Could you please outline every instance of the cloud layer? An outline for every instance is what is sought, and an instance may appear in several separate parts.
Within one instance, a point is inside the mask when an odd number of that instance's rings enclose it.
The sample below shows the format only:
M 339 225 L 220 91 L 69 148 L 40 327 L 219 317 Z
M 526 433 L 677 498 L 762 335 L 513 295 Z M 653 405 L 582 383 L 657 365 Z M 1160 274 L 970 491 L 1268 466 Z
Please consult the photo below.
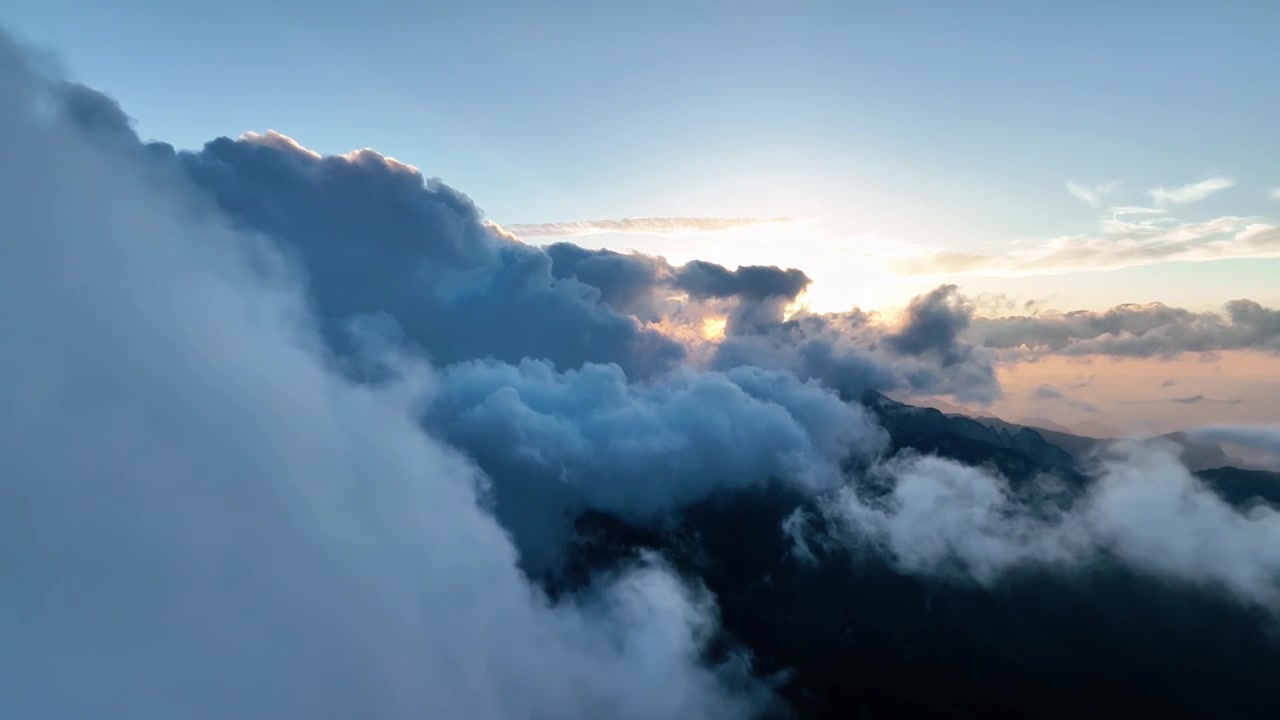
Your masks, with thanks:
M 1127 357 L 1171 357 L 1185 352 L 1201 353 L 1233 350 L 1280 351 L 1280 311 L 1266 308 L 1255 302 L 1241 299 L 1226 303 L 1223 313 L 1199 313 L 1158 303 L 1145 305 L 1130 304 L 1117 306 L 1106 311 L 1044 312 L 1037 315 L 974 319 L 966 336 L 974 344 L 989 348 L 1071 356 L 1104 355 Z

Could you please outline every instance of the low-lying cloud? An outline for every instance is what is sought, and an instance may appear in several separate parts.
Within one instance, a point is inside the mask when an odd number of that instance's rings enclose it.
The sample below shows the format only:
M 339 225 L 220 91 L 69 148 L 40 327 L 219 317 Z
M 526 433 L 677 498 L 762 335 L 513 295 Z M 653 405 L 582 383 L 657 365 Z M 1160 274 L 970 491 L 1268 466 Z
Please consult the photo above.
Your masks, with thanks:
M 1090 488 L 1064 507 L 1062 489 L 1047 481 L 1016 489 L 993 472 L 930 456 L 900 456 L 875 471 L 892 485 L 889 494 L 870 501 L 850 488 L 835 495 L 826 506 L 826 514 L 837 522 L 839 540 L 849 546 L 884 552 L 905 572 L 991 585 L 1020 568 L 1036 567 L 1078 572 L 1105 558 L 1116 558 L 1142 571 L 1187 584 L 1223 590 L 1244 603 L 1280 613 L 1280 513 L 1265 504 L 1237 511 L 1208 489 L 1179 462 L 1176 446 L 1163 443 L 1118 443 L 1098 458 Z
M 1214 425 L 1195 429 L 1189 433 L 1194 437 L 1203 441 L 1225 443 L 1263 451 L 1276 459 L 1280 459 L 1280 425 Z

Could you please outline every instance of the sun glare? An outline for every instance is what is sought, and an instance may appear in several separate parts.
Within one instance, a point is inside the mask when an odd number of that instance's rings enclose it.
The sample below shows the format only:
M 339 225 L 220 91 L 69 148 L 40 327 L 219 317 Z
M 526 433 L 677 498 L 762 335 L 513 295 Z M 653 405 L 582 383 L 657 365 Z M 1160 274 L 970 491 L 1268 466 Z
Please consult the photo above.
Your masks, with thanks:
M 723 317 L 705 318 L 702 324 L 702 334 L 705 339 L 716 342 L 724 339 L 727 322 L 727 318 Z

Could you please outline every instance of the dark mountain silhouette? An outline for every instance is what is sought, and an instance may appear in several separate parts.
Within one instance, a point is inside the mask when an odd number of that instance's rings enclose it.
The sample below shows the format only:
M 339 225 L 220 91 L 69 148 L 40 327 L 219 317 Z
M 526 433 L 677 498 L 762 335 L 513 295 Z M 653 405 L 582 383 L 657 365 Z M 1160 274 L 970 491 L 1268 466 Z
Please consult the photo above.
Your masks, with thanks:
M 1071 429 L 1074 434 L 1082 435 L 1099 439 L 1104 438 L 1113 438 L 1123 435 L 1123 432 L 1116 428 L 1096 420 L 1085 420 L 1071 424 Z
M 1031 417 L 1017 419 L 1016 423 L 1020 425 L 1071 434 L 1072 432 L 1071 428 L 1046 418 Z
M 856 553 L 837 543 L 812 545 L 813 561 L 798 559 L 782 525 L 797 510 L 806 513 L 818 536 L 828 530 L 815 500 L 778 482 L 767 488 L 719 496 L 686 510 L 664 531 L 637 529 L 605 514 L 589 513 L 578 518 L 579 537 L 567 571 L 552 584 L 552 591 L 585 583 L 599 570 L 632 562 L 643 549 L 660 552 L 687 578 L 706 587 L 715 597 L 723 620 L 711 660 L 750 653 L 755 674 L 775 682 L 780 702 L 770 716 L 811 718 L 1148 716 L 1167 718 L 1271 716 L 1280 702 L 1280 640 L 1273 619 L 1211 589 L 1166 583 L 1105 558 L 1073 573 L 1028 567 L 990 586 L 904 574 L 875 553 Z M 873 392 L 863 400 L 890 432 L 894 450 L 911 449 L 993 467 L 1016 482 L 1050 471 L 1068 479 L 1083 489 L 1090 480 L 1077 464 L 1075 453 L 1050 441 L 1051 433 L 1005 424 L 998 426 L 899 403 Z M 1222 468 L 1200 472 L 1200 477 L 1232 504 L 1280 503 L 1280 474 Z
M 1000 428 L 963 415 L 947 415 L 936 409 L 907 405 L 875 392 L 868 392 L 862 398 L 863 404 L 875 413 L 892 438 L 894 449 L 911 448 L 921 452 L 934 453 L 975 465 L 992 465 L 1012 479 L 1022 479 L 1040 472 L 1059 472 L 1074 475 L 1077 464 L 1072 454 L 1046 441 L 1039 430 L 1004 423 Z
M 997 430 L 1016 434 L 1024 429 L 1032 429 L 1047 442 L 1069 453 L 1076 462 L 1082 461 L 1102 444 L 1113 442 L 1116 438 L 1094 438 L 1041 427 L 1010 423 L 994 417 L 973 417 L 951 415 L 958 420 L 973 420 Z M 1229 466 L 1240 462 L 1227 454 L 1219 444 L 1197 441 L 1181 431 L 1156 436 L 1160 439 L 1175 443 L 1181 448 L 1181 459 L 1193 472 Z

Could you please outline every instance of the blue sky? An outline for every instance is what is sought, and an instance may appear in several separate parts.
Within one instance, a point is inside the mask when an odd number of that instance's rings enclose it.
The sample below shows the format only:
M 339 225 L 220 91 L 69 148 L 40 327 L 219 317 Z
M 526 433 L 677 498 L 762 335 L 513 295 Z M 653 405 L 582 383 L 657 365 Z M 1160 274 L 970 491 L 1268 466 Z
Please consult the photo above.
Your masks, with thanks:
M 1002 258 L 1069 237 L 1121 242 L 1099 230 L 1110 206 L 1158 206 L 1150 191 L 1224 178 L 1232 184 L 1200 199 L 1157 207 L 1169 230 L 1222 217 L 1242 218 L 1229 232 L 1275 223 L 1280 204 L 1267 190 L 1280 186 L 1280 42 L 1280 4 L 1267 2 L 887 3 L 557 3 L 534 9 L 529 3 L 293 2 L 171 3 L 10 0 L 5 20 L 23 37 L 57 52 L 72 77 L 114 94 L 139 121 L 140 133 L 191 148 L 213 137 L 274 128 L 323 153 L 370 146 L 439 176 L 474 197 L 493 220 L 506 224 L 631 217 L 802 216 L 806 223 L 763 231 L 672 237 L 600 235 L 591 242 L 725 262 L 771 262 L 799 265 L 819 280 L 814 293 L 829 305 L 895 303 L 942 279 L 971 290 L 1087 307 L 1159 300 L 1208 310 L 1235 296 L 1280 303 L 1280 259 L 1148 264 L 1126 269 L 1075 267 L 1048 275 L 1005 270 L 958 276 L 867 272 L 862 253 L 868 241 Z

